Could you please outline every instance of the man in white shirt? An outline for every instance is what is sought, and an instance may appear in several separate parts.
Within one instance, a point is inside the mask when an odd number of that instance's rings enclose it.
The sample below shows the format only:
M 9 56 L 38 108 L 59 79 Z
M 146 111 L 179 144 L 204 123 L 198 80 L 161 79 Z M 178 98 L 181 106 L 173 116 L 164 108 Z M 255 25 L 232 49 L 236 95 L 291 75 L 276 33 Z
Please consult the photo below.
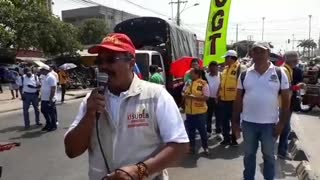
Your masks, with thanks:
M 163 86 L 141 80 L 132 72 L 135 65 L 135 48 L 130 38 L 123 34 L 114 33 L 103 39 L 102 43 L 89 49 L 89 53 L 98 54 L 96 62 L 100 72 L 108 74 L 108 81 L 105 88 L 99 88 L 92 91 L 84 100 L 80 106 L 79 112 L 70 128 L 65 136 L 65 150 L 68 157 L 73 158 L 79 156 L 88 150 L 89 156 L 89 180 L 100 180 L 106 176 L 112 179 L 122 180 L 129 179 L 153 179 L 157 178 L 162 179 L 164 175 L 163 170 L 171 165 L 186 154 L 188 150 L 188 138 L 180 112 L 172 97 Z
M 41 130 L 46 131 L 53 131 L 57 129 L 56 120 L 56 107 L 55 102 L 56 100 L 55 95 L 57 86 L 57 82 L 55 76 L 51 73 L 50 72 L 50 67 L 48 66 L 43 65 L 40 69 L 41 74 L 45 75 L 42 81 L 41 92 L 41 111 L 46 120 L 46 124 L 44 128 Z
M 217 102 L 217 95 L 220 83 L 219 68 L 217 62 L 213 61 L 209 64 L 209 72 L 205 74 L 209 85 L 210 94 L 209 99 L 207 102 L 208 107 L 207 116 L 208 116 L 207 121 L 207 132 L 210 136 L 212 132 L 212 118 L 214 112 L 215 114 L 215 130 L 217 134 L 221 134 L 222 130 L 221 129 L 221 125 L 220 118 L 218 118 L 218 114 L 217 105 L 216 100 Z
M 29 111 L 30 104 L 32 104 L 33 108 L 34 108 L 36 125 L 41 126 L 42 124 L 40 123 L 39 114 L 39 98 L 38 89 L 40 85 L 39 77 L 36 76 L 38 75 L 32 74 L 32 73 L 30 68 L 25 68 L 24 70 L 25 74 L 20 78 L 19 83 L 23 104 L 23 112 L 25 129 L 26 129 L 30 128 Z
M 261 144 L 261 149 L 263 154 L 264 164 L 263 174 L 265 180 L 273 180 L 275 175 L 275 143 L 278 137 L 281 133 L 288 119 L 290 112 L 290 94 L 288 78 L 282 69 L 273 65 L 269 60 L 270 54 L 270 45 L 266 42 L 256 42 L 253 46 L 252 51 L 252 56 L 254 64 L 246 71 L 241 74 L 238 83 L 237 97 L 234 106 L 233 120 L 232 127 L 234 133 L 239 139 L 240 135 L 240 114 L 242 111 L 242 127 L 244 143 L 244 149 L 245 153 L 244 158 L 244 165 L 245 167 L 243 175 L 245 180 L 255 180 L 256 160 L 256 155 L 260 140 Z M 279 100 L 278 102 L 279 92 L 281 97 L 282 107 L 279 114 Z

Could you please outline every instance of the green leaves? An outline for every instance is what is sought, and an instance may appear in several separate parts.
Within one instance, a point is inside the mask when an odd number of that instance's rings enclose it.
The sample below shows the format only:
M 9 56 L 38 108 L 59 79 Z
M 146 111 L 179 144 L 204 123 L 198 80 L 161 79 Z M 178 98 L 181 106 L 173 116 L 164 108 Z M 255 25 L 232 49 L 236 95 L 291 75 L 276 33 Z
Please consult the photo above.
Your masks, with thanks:
M 51 15 L 48 11 L 43 0 L 0 0 L 0 48 L 14 48 L 18 50 L 21 49 L 36 48 L 43 51 L 46 55 L 71 54 L 75 54 L 77 50 L 81 48 L 81 46 L 78 40 L 78 33 L 76 28 L 69 24 L 64 23 L 57 18 Z
M 110 29 L 106 27 L 108 26 L 107 25 L 104 20 L 100 19 L 89 19 L 85 21 L 84 21 L 80 27 L 79 28 L 79 38 L 82 44 L 87 45 L 96 44 L 100 43 L 105 36 L 109 33 L 110 33 Z

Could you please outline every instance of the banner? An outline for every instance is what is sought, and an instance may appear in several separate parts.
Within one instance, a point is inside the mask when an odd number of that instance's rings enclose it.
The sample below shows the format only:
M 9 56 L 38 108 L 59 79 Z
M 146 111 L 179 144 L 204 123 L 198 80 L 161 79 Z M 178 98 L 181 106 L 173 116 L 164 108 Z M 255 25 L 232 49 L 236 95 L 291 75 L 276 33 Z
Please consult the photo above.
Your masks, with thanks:
M 223 63 L 225 59 L 221 57 L 225 55 L 225 54 L 227 50 L 227 36 L 229 13 L 231 2 L 231 0 L 211 0 L 210 9 L 207 27 L 206 37 L 205 42 L 204 65 L 208 66 L 211 61 L 215 61 L 219 63 Z

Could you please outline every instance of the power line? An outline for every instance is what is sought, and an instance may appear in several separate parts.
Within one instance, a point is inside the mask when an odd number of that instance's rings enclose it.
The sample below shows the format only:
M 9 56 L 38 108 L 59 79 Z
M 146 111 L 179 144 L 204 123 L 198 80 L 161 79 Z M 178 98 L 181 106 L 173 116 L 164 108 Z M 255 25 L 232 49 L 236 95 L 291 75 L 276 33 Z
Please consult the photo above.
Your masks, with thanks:
M 169 16 L 161 13 L 149 8 L 147 8 L 143 6 L 128 0 L 122 0 L 125 1 L 135 6 L 148 11 L 151 12 L 152 12 L 159 15 L 169 18 L 171 18 Z

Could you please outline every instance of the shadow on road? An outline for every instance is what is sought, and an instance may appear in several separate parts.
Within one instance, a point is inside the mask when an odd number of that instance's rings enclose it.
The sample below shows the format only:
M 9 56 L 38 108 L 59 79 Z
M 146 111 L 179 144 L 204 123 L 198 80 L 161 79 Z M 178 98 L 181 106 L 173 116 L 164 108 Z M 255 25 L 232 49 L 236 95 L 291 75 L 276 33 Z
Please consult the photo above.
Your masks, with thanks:
M 202 156 L 202 158 L 206 158 L 212 160 L 217 159 L 221 159 L 230 160 L 238 158 L 243 155 L 243 146 L 242 141 L 239 145 L 239 147 L 223 146 L 219 144 L 220 142 L 215 138 L 211 138 L 208 143 L 209 147 L 209 155 L 205 155 L 202 150 L 201 145 L 201 141 L 197 138 L 196 145 L 197 143 L 196 150 L 197 154 L 193 155 L 189 154 L 178 166 L 178 167 L 189 168 L 197 168 L 197 162 Z
M 11 127 L 8 127 L 0 130 L 0 133 L 5 133 L 17 131 L 19 132 L 24 131 L 28 131 L 26 130 L 25 130 L 23 126 L 15 126 Z M 34 125 L 33 126 L 29 126 L 31 127 L 27 130 L 30 131 L 28 130 L 33 130 L 39 128 L 38 126 Z
M 294 165 L 287 163 L 287 161 L 279 159 L 277 159 L 276 162 L 276 170 L 279 172 L 276 172 L 276 179 L 287 179 L 289 177 L 296 177 L 295 169 L 296 171 L 296 169 Z M 259 165 L 261 174 L 263 174 L 263 167 L 264 167 L 263 163 L 260 163 Z
M 320 110 L 317 108 L 307 113 L 305 113 L 299 112 L 295 114 L 302 115 L 308 115 L 318 117 L 320 120 Z
M 33 132 L 27 132 L 18 137 L 13 137 L 9 139 L 11 140 L 24 139 L 28 139 L 35 138 L 39 137 L 48 132 L 40 131 L 35 131 Z

